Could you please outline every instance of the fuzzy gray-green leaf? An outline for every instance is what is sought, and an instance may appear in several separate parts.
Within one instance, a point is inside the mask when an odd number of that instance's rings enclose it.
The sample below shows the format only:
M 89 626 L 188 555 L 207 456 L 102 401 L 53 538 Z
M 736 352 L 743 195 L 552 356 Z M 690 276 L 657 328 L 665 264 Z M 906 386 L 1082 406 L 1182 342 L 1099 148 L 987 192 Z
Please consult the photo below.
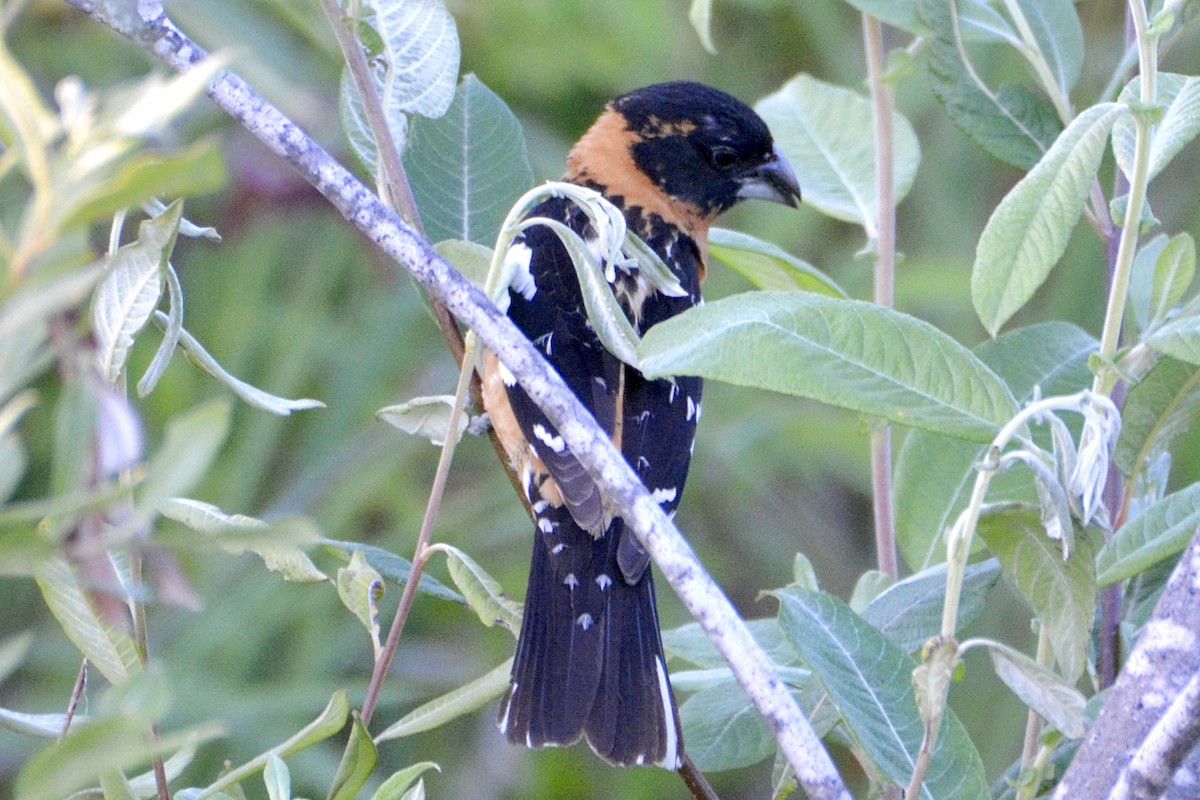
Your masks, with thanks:
M 983 326 L 994 336 L 1009 318 L 1025 304 L 1042 284 L 1065 250 L 1071 233 L 1081 214 L 1102 157 L 1110 128 L 1126 110 L 1124 104 L 1102 103 L 1085 110 L 1066 128 L 1046 154 L 997 206 L 980 237 L 972 274 L 972 301 Z
M 175 240 L 182 211 L 182 201 L 176 201 L 160 216 L 140 223 L 138 240 L 119 249 L 109 261 L 105 274 L 96 291 L 92 312 L 92 328 L 97 341 L 97 350 L 102 373 L 109 384 L 115 384 L 124 369 L 126 358 L 136 335 L 150 318 L 162 295 L 165 268 Z
M 466 75 L 445 114 L 437 119 L 413 118 L 410 128 L 410 143 L 404 154 L 405 165 L 428 237 L 435 242 L 450 239 L 468 240 L 491 248 L 510 207 L 534 182 L 523 132 L 519 121 L 504 102 L 474 75 Z
M 870 303 L 795 292 L 749 292 L 696 307 L 648 330 L 639 349 L 642 371 L 648 376 L 693 375 L 802 396 L 910 426 L 929 429 L 971 440 L 987 441 L 1018 409 L 1009 389 L 967 349 L 928 323 Z
M 780 601 L 779 621 L 785 636 L 825 688 L 842 717 L 851 737 L 887 780 L 907 786 L 925 733 L 911 679 L 916 662 L 833 595 L 789 588 L 775 593 Z M 987 796 L 987 789 L 982 762 L 964 728 L 952 712 L 947 710 L 919 796 L 928 800 Z
M 1174 157 L 1200 133 L 1200 77 L 1160 72 L 1157 77 L 1158 103 L 1164 107 L 1162 116 L 1152 132 L 1149 168 L 1149 178 L 1157 176 Z M 1113 132 L 1113 148 L 1119 167 L 1128 175 L 1132 167 L 1135 141 L 1136 127 L 1131 116 L 1118 121 Z M 1139 84 L 1136 78 L 1122 90 L 1120 100 L 1131 103 L 1139 97 Z
M 978 532 L 1048 632 L 1052 648 L 1062 674 L 1070 682 L 1077 680 L 1085 669 L 1095 608 L 1097 589 L 1094 555 L 1088 537 L 1077 536 L 1074 551 L 1069 559 L 1063 559 L 1060 543 L 1050 539 L 1043 530 L 1040 509 L 1015 504 L 994 508 L 979 519 Z
M 740 274 L 760 289 L 785 291 L 792 290 L 811 291 L 836 297 L 847 297 L 846 292 L 832 279 L 813 266 L 785 251 L 777 245 L 740 232 L 719 228 L 712 228 L 709 237 L 709 254 Z
M 794 78 L 773 94 L 759 101 L 754 107 L 768 124 L 780 148 L 786 155 L 803 189 L 805 204 L 837 219 L 862 225 L 870 238 L 877 234 L 879 212 L 875 190 L 875 147 L 872 133 L 871 106 L 867 98 L 849 89 L 826 83 L 804 74 Z M 920 159 L 919 143 L 911 125 L 901 114 L 894 114 L 894 201 L 899 202 L 911 188 Z
M 1101 585 L 1107 585 L 1138 574 L 1153 565 L 1182 551 L 1192 539 L 1200 525 L 1200 484 L 1194 484 L 1169 495 L 1126 522 L 1100 551 L 1096 558 L 1097 579 Z

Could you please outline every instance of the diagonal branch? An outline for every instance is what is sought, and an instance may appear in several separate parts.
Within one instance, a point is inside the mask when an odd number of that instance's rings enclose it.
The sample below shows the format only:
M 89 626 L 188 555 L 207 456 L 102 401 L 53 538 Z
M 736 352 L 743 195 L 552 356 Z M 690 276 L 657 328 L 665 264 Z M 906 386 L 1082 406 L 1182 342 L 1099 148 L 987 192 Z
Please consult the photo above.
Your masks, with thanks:
M 848 791 L 808 721 L 720 588 L 704 569 L 687 543 L 592 417 L 533 346 L 485 296 L 442 259 L 385 204 L 287 118 L 228 70 L 214 80 L 208 92 L 210 98 L 268 147 L 295 167 L 337 210 L 386 253 L 408 269 L 417 280 L 479 338 L 518 379 L 640 539 L 686 607 L 699 622 L 767 722 L 805 791 L 812 800 L 851 800 Z M 139 18 L 126 4 L 87 0 L 66 0 L 71 5 L 140 44 L 174 69 L 184 71 L 208 55 L 175 27 L 157 1 L 138 0 Z

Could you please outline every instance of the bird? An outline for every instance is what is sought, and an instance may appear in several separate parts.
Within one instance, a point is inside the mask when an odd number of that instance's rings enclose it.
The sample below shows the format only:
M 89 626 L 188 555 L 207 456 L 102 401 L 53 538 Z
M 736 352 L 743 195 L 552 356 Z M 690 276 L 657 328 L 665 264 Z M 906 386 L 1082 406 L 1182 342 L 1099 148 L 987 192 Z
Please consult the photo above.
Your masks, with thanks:
M 681 726 L 664 659 L 649 556 L 547 419 L 494 354 L 487 353 L 482 372 L 484 404 L 494 430 L 529 502 L 536 525 L 523 616 L 510 682 L 499 706 L 498 725 L 510 742 L 535 748 L 572 745 L 584 738 L 598 757 L 616 766 L 654 765 L 677 770 L 684 756 Z M 651 85 L 614 98 L 568 154 L 564 181 L 595 190 L 624 213 L 628 229 L 643 239 L 671 271 L 680 285 L 668 293 L 642 275 L 635 262 L 604 265 L 614 294 L 637 334 L 700 303 L 710 227 L 716 217 L 744 199 L 758 198 L 796 207 L 801 195 L 797 179 L 759 114 L 736 98 L 701 83 L 684 81 Z M 673 516 L 681 499 L 701 410 L 702 379 L 691 375 L 651 380 L 606 350 L 589 322 L 575 268 L 559 237 L 546 226 L 533 225 L 513 240 L 504 258 L 515 270 L 508 291 L 507 315 L 534 344 L 603 427 L 663 511 Z M 594 247 L 599 235 L 584 213 L 568 199 L 551 196 L 528 215 L 561 221 Z

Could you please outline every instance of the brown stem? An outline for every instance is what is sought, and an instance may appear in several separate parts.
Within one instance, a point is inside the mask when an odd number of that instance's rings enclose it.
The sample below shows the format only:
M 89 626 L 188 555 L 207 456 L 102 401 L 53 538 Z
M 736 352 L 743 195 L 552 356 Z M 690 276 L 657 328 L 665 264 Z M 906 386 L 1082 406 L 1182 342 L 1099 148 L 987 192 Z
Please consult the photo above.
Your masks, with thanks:
M 878 19 L 869 14 L 863 14 L 863 33 L 872 103 L 875 150 L 877 214 L 877 250 L 874 279 L 874 299 L 877 304 L 889 308 L 894 307 L 894 289 L 896 258 L 896 217 L 895 213 L 893 105 L 890 91 L 884 81 L 885 61 L 882 27 Z M 885 425 L 871 431 L 870 442 L 875 538 L 878 569 L 895 580 L 898 576 L 898 560 L 893 508 L 891 466 L 891 429 Z
M 697 800 L 721 800 L 689 755 L 683 753 L 682 760 L 677 772 L 687 788 Z

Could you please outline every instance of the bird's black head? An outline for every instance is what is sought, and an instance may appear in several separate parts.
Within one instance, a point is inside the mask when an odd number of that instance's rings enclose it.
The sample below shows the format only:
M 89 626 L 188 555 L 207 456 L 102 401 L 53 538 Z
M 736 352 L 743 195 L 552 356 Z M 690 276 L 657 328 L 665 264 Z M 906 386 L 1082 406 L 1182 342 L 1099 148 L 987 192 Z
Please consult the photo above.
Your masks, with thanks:
M 696 82 L 677 82 L 651 85 L 613 100 L 609 109 L 623 117 L 629 137 L 629 149 L 635 166 L 668 196 L 696 207 L 702 216 L 712 218 L 745 198 L 760 198 L 794 206 L 801 193 L 793 172 L 776 149 L 768 127 L 753 109 L 728 94 Z

